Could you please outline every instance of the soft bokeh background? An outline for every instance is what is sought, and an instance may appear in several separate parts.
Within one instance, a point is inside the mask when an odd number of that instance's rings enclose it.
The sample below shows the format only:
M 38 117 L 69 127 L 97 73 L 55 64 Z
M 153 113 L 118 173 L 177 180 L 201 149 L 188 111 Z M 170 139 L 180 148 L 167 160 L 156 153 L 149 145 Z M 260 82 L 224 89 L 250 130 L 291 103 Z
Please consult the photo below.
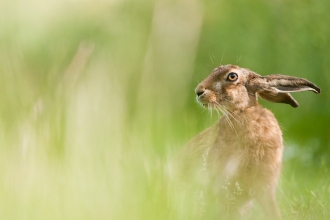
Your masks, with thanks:
M 323 89 L 319 96 L 309 92 L 294 94 L 300 105 L 296 110 L 287 105 L 260 102 L 275 113 L 283 129 L 286 145 L 282 175 L 278 192 L 278 200 L 284 219 L 330 219 L 330 180 L 329 176 L 330 152 L 330 99 L 328 91 L 330 84 L 330 1 L 326 0 L 274 0 L 232 1 L 162 0 L 99 0 L 67 1 L 15 0 L 0 1 L 0 219 L 192 219 L 192 211 L 184 206 L 190 202 L 181 197 L 163 191 L 167 181 L 168 163 L 188 140 L 217 120 L 216 114 L 212 116 L 195 104 L 194 89 L 198 82 L 208 75 L 217 65 L 230 63 L 249 68 L 262 75 L 277 73 L 307 78 Z M 250 214 L 252 220 L 263 216 L 257 205 Z M 214 219 L 211 210 L 209 219 Z

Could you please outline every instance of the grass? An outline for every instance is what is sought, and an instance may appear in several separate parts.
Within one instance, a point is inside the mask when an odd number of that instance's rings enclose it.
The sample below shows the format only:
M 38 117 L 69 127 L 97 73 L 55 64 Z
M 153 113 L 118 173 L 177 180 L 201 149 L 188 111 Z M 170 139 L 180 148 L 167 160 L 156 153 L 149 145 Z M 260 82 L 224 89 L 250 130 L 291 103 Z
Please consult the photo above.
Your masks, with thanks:
M 242 64 L 267 70 L 274 68 L 264 59 L 279 57 L 285 59 L 270 39 L 271 33 L 247 33 L 247 40 L 258 39 L 253 45 L 238 39 L 240 33 L 246 33 L 245 21 L 235 30 L 225 32 L 230 26 L 229 22 L 234 9 L 247 13 L 244 5 L 237 8 L 238 1 L 220 6 L 213 2 L 202 4 L 197 2 L 129 1 L 85 1 L 80 3 L 61 1 L 51 4 L 35 0 L 27 4 L 19 0 L 14 4 L 1 2 L 0 58 L 0 196 L 0 219 L 181 219 L 196 219 L 196 195 L 188 195 L 175 186 L 171 192 L 165 189 L 171 181 L 170 163 L 180 149 L 187 141 L 216 120 L 216 113 L 211 117 L 195 104 L 193 92 L 195 85 L 220 62 L 233 63 L 237 60 L 238 54 L 242 54 Z M 328 167 L 326 162 L 315 163 L 315 157 L 309 157 L 308 144 L 306 148 L 287 148 L 278 194 L 279 205 L 284 219 L 328 219 L 330 207 L 329 200 L 330 193 Z M 301 115 L 283 107 L 271 106 L 285 129 L 285 140 L 298 140 L 293 145 L 298 147 L 300 139 L 324 152 L 328 135 L 322 132 L 322 126 L 327 123 L 327 107 L 311 109 L 312 104 L 320 104 L 307 96 L 300 99 L 306 107 L 300 110 Z M 317 52 L 322 59 L 315 60 L 304 57 L 304 53 L 294 52 L 304 40 L 299 38 L 296 44 L 290 44 L 289 56 L 292 64 L 296 62 L 303 63 L 296 71 L 311 70 L 313 65 L 326 69 L 328 64 L 320 65 L 329 50 L 305 46 L 311 55 Z M 322 119 L 316 118 L 321 127 L 314 130 L 302 125 L 301 119 L 309 115 L 317 116 L 316 111 L 322 115 Z M 250 214 L 249 219 L 264 219 L 263 214 L 257 204 Z M 216 203 L 207 208 L 207 219 L 217 218 Z M 281 68 L 296 74 L 293 67 L 286 63 Z M 325 86 L 327 81 L 313 75 L 309 75 Z M 260 30 L 268 21 L 264 24 L 259 22 L 251 28 Z M 261 11 L 270 7 L 257 0 Z M 271 44 L 272 48 L 263 56 L 264 47 Z M 297 19 L 300 15 L 290 14 L 289 20 Z M 222 8 L 224 13 L 216 13 L 215 8 Z M 297 0 L 299 8 L 309 13 Z M 279 29 L 282 41 L 287 44 Z M 226 45 L 235 45 L 225 50 Z M 320 43 L 325 44 L 320 32 L 321 39 Z M 303 60 L 309 60 L 311 67 Z M 326 95 L 319 98 L 326 101 Z M 291 120 L 285 120 L 290 113 Z M 308 137 L 316 141 L 308 142 Z M 265 19 L 271 16 L 266 12 Z

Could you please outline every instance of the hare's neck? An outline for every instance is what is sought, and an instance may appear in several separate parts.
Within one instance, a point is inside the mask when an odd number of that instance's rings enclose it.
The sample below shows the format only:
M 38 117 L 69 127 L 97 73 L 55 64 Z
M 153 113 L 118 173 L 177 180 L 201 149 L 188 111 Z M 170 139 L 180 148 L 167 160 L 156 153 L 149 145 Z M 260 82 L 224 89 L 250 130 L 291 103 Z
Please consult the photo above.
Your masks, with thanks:
M 274 126 L 278 126 L 277 121 L 272 113 L 268 110 L 259 105 L 255 105 L 250 107 L 243 110 L 237 109 L 233 111 L 228 111 L 220 118 L 219 123 L 220 128 L 222 132 L 228 133 L 232 132 L 236 138 L 245 138 L 250 136 L 248 135 L 255 136 L 257 132 L 256 130 L 266 127 L 270 124 Z

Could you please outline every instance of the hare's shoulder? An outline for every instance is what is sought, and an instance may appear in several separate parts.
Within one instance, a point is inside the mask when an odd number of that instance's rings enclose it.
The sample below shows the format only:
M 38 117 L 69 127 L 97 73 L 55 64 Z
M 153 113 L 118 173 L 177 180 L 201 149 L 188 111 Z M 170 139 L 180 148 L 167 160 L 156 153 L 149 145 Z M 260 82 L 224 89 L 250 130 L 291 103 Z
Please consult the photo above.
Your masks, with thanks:
M 218 123 L 215 123 L 215 124 L 208 128 L 203 131 L 193 138 L 186 144 L 182 150 L 183 150 L 183 152 L 193 155 L 199 154 L 197 155 L 199 155 L 203 153 L 208 148 L 213 145 L 216 139 L 217 135 L 219 131 L 219 127 Z
M 218 132 L 218 128 L 217 123 L 212 126 L 206 129 L 202 132 L 190 140 L 180 151 L 176 159 L 176 165 L 178 168 L 178 173 L 183 176 L 191 175 L 194 176 L 200 172 L 203 162 L 203 157 L 208 154 L 209 150 L 216 140 L 216 133 Z

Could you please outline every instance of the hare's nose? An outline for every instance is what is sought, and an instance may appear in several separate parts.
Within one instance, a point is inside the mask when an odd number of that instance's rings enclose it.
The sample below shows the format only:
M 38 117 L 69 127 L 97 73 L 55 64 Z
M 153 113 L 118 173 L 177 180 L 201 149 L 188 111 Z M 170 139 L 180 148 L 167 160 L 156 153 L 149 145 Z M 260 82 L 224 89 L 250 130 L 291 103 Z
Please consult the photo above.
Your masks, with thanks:
M 195 92 L 197 96 L 201 96 L 205 91 L 206 90 L 204 86 L 201 84 L 200 84 L 196 87 Z

